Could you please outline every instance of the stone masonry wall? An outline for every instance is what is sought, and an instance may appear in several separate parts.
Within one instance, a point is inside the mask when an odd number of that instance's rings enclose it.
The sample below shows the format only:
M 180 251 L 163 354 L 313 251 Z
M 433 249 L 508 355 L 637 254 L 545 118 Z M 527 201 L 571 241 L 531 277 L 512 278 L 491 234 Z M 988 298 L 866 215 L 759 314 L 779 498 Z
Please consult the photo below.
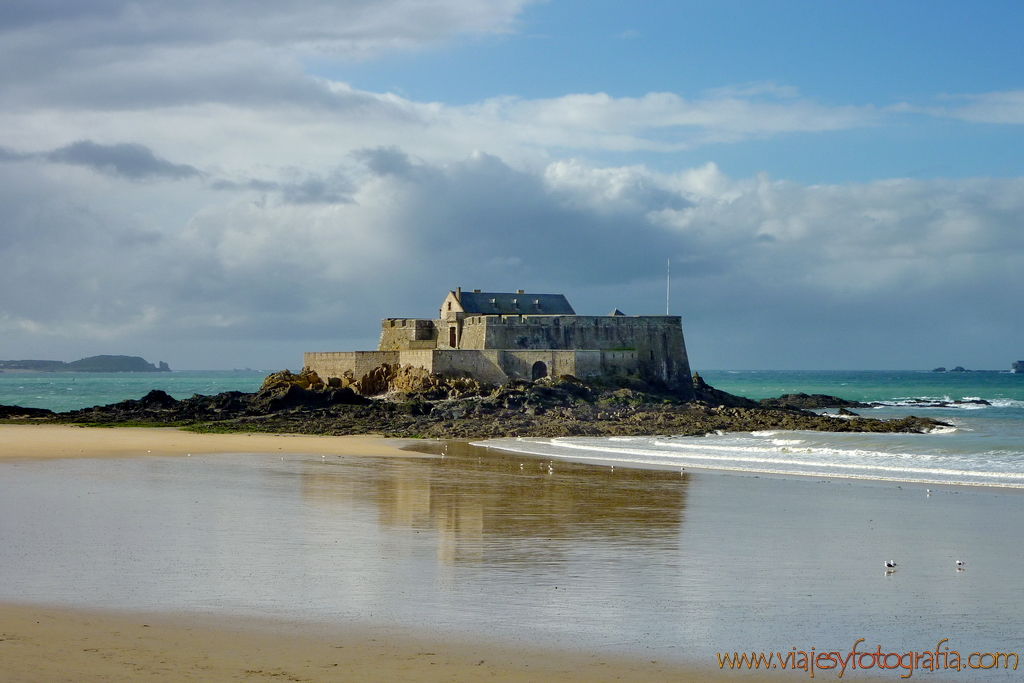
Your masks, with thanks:
M 434 321 L 429 319 L 404 319 L 393 318 L 382 320 L 382 327 L 378 350 L 383 351 L 394 351 L 412 349 L 431 349 L 436 347 L 438 331 Z
M 685 388 L 690 382 L 690 370 L 679 316 L 476 316 L 465 320 L 462 338 L 462 349 L 481 344 L 486 348 L 517 350 L 539 350 L 554 349 L 577 350 L 592 349 L 613 353 L 603 357 L 602 364 L 615 374 L 637 374 L 646 379 L 659 379 L 671 385 Z M 618 357 L 613 354 L 635 352 L 635 357 Z M 623 371 L 629 367 L 635 367 L 631 372 Z
M 304 366 L 314 370 L 324 381 L 332 377 L 343 378 L 347 370 L 354 379 L 358 379 L 375 368 L 385 363 L 392 364 L 399 362 L 399 352 L 369 351 L 358 351 L 356 352 L 308 352 L 304 354 Z

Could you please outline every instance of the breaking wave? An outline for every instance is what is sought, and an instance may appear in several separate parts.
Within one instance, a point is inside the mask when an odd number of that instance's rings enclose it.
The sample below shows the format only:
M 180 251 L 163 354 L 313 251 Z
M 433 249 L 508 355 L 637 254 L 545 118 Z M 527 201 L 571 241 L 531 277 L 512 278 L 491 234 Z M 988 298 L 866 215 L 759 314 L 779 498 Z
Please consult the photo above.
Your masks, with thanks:
M 961 444 L 945 443 L 956 430 L 948 428 L 943 434 L 913 435 L 873 434 L 824 434 L 816 432 L 784 432 L 768 431 L 711 435 L 703 437 L 568 437 L 551 439 L 513 438 L 489 440 L 478 445 L 544 458 L 621 466 L 721 470 L 757 473 L 884 480 L 919 483 L 981 485 L 1024 488 L 1024 452 L 1015 448 L 984 450 L 963 449 Z

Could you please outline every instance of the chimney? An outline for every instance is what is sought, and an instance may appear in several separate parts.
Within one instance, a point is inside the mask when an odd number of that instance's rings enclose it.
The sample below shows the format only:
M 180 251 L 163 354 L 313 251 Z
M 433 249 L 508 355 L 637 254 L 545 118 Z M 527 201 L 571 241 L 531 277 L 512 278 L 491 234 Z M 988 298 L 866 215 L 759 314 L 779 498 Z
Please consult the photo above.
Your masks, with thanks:
M 461 287 L 457 287 L 455 292 L 455 296 L 456 300 L 457 301 L 461 303 Z

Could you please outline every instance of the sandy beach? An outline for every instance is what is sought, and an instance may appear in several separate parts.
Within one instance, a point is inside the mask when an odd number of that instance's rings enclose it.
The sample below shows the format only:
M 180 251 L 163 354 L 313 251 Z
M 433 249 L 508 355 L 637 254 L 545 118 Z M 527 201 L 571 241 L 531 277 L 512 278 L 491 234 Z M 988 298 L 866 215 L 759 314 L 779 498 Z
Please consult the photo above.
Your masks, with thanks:
M 119 614 L 0 604 L 0 680 L 4 683 L 84 683 L 133 680 L 226 682 L 231 681 L 298 681 L 332 683 L 341 681 L 430 683 L 435 681 L 566 682 L 634 681 L 676 683 L 712 680 L 707 672 L 699 672 L 675 664 L 586 653 L 505 647 L 494 644 L 460 642 L 447 638 L 378 627 L 330 627 L 245 620 L 228 620 L 192 615 Z M 737 678 L 719 673 L 720 680 Z
M 0 458 L 80 458 L 154 456 L 182 456 L 221 453 L 298 453 L 319 455 L 398 456 L 410 457 L 415 454 L 399 449 L 412 441 L 369 436 L 322 436 L 275 434 L 205 434 L 182 431 L 175 428 L 94 428 L 58 425 L 6 425 L 0 425 Z
M 464 681 L 654 681 L 761 680 L 754 672 L 714 668 L 715 652 L 848 648 L 859 638 L 899 652 L 926 650 L 942 637 L 961 649 L 1020 651 L 1019 552 L 1005 544 L 1021 520 L 1020 497 L 997 491 L 903 487 L 890 482 L 834 482 L 707 473 L 692 474 L 543 462 L 451 442 L 443 459 L 398 450 L 405 443 L 370 437 L 301 437 L 262 435 L 199 435 L 164 429 L 106 429 L 18 425 L 0 427 L 0 683 L 131 680 Z M 804 671 L 773 672 L 768 681 L 806 679 Z M 854 680 L 896 680 L 900 671 L 878 677 L 859 670 Z M 897 558 L 898 572 L 883 572 L 881 559 Z M 928 680 L 953 680 L 952 673 L 934 672 Z M 962 572 L 951 561 L 962 557 L 969 562 Z M 899 523 L 881 523 L 880 511 Z

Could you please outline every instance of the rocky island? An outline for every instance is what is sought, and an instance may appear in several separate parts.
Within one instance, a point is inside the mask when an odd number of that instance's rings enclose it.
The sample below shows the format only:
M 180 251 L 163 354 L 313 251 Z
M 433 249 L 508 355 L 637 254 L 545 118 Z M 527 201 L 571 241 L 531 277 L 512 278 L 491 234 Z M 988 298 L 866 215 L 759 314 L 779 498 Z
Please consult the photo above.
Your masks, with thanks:
M 160 361 L 158 366 L 151 363 L 140 357 L 117 355 L 101 355 L 81 359 L 70 363 L 54 360 L 6 360 L 0 361 L 0 372 L 171 372 L 167 363 Z
M 409 366 L 383 365 L 354 382 L 324 381 L 309 368 L 295 375 L 287 370 L 268 376 L 257 393 L 229 392 L 178 400 L 156 389 L 140 399 L 62 413 L 41 409 L 0 406 L 0 417 L 3 421 L 104 426 L 176 426 L 198 432 L 265 432 L 334 435 L 372 434 L 410 438 L 462 438 L 657 435 L 701 435 L 722 431 L 748 431 L 772 429 L 842 432 L 926 432 L 946 424 L 932 419 L 913 417 L 890 420 L 861 417 L 851 410 L 872 406 L 825 395 L 795 394 L 755 401 L 712 388 L 695 373 L 685 399 L 678 391 L 628 378 L 615 382 L 585 382 L 568 375 L 489 386 L 472 379 L 446 379 Z M 837 414 L 818 414 L 812 409 L 838 408 Z

